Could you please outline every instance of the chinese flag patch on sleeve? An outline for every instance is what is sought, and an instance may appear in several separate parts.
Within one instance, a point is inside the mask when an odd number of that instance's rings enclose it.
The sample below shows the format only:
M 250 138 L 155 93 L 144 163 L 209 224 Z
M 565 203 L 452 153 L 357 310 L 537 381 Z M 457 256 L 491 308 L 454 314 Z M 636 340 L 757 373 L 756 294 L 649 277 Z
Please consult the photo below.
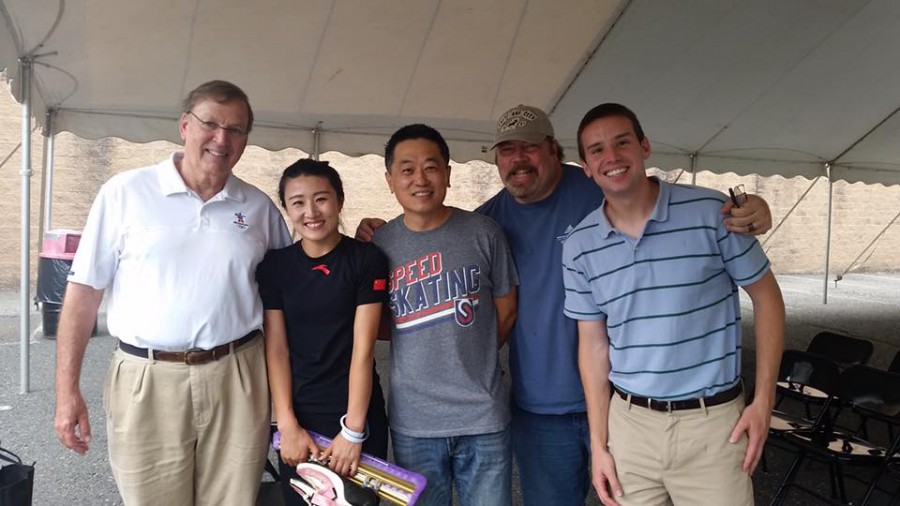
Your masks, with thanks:
M 373 283 L 373 291 L 385 291 L 387 286 L 386 279 L 375 279 Z

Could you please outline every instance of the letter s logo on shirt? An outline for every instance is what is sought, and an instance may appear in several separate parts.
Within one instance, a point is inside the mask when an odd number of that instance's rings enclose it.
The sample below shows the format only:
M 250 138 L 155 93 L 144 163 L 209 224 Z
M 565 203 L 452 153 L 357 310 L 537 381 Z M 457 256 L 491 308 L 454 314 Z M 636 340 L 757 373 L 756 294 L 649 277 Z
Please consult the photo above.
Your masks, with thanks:
M 468 298 L 464 298 L 462 299 L 458 299 L 454 301 L 455 317 L 458 324 L 463 327 L 468 327 L 475 321 L 475 308 L 472 300 Z

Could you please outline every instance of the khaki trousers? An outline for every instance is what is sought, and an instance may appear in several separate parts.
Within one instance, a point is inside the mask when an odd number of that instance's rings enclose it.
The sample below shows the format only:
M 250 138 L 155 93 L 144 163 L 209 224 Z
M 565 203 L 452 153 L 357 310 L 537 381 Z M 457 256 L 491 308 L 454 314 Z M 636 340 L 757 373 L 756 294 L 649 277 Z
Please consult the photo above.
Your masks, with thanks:
M 727 441 L 744 407 L 744 402 L 741 396 L 733 401 L 713 407 L 671 412 L 661 412 L 630 404 L 614 393 L 611 402 L 609 420 L 609 449 L 615 460 L 617 474 L 625 495 L 617 500 L 624 506 L 645 505 L 684 505 L 737 506 L 754 504 L 752 483 L 749 475 L 740 469 L 747 446 L 747 435 L 733 445 Z
M 219 505 L 249 506 L 254 504 L 268 452 L 270 409 L 263 341 L 261 336 L 219 360 L 200 365 L 157 361 L 134 356 L 117 349 L 108 370 L 104 394 L 110 464 L 121 495 L 127 506 L 158 505 L 164 506 Z

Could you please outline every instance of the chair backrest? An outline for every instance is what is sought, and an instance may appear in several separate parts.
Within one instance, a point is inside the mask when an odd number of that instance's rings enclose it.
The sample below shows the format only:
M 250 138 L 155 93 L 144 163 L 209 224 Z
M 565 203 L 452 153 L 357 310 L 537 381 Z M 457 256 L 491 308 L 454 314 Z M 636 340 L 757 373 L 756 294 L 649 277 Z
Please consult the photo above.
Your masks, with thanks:
M 893 359 L 888 369 L 889 372 L 900 373 L 900 350 L 898 350 Z
M 838 380 L 840 375 L 838 364 L 829 357 L 806 351 L 796 350 L 785 350 L 783 353 L 779 373 L 778 380 L 794 386 L 812 387 L 829 395 L 837 394 Z
M 856 409 L 863 411 L 868 415 L 896 424 L 900 423 L 900 374 L 890 372 L 866 366 L 856 365 L 848 368 L 842 372 L 839 380 L 838 395 L 843 402 L 852 406 Z
M 807 351 L 815 353 L 831 358 L 843 369 L 852 365 L 866 364 L 872 355 L 874 350 L 873 344 L 866 340 L 842 335 L 826 331 L 816 335 L 807 347 Z
M 881 468 L 874 475 L 870 482 L 863 498 L 859 504 L 867 505 L 876 487 L 882 472 L 890 470 L 900 448 L 900 433 L 897 429 L 900 425 L 900 374 L 860 365 L 847 368 L 841 375 L 839 393 L 843 402 L 852 406 L 854 412 L 861 416 L 860 431 L 865 431 L 867 419 L 875 419 L 887 423 L 889 440 L 884 447 L 875 446 L 867 451 L 863 458 L 871 459 L 871 456 L 881 456 Z

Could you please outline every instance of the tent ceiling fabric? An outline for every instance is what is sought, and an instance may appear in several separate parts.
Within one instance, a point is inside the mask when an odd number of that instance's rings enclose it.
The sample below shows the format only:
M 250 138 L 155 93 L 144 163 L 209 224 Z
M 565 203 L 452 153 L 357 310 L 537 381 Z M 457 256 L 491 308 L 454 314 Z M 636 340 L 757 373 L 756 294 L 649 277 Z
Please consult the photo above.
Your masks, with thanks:
M 115 136 L 139 142 L 161 139 L 178 141 L 175 124 L 182 95 L 202 81 L 220 77 L 240 84 L 251 97 L 257 120 L 250 142 L 272 150 L 293 146 L 312 153 L 318 128 L 318 149 L 354 155 L 380 152 L 388 135 L 400 126 L 421 120 L 440 129 L 450 141 L 454 160 L 489 159 L 495 118 L 518 102 L 539 106 L 550 113 L 561 142 L 575 156 L 575 130 L 584 111 L 604 101 L 619 101 L 636 110 L 653 145 L 653 166 L 726 172 L 818 176 L 830 162 L 834 179 L 900 184 L 900 2 L 893 0 L 497 0 L 253 0 L 149 0 L 141 3 L 116 0 L 0 0 L 0 68 L 5 67 L 18 98 L 18 57 L 36 54 L 33 108 L 39 123 L 49 107 L 57 111 L 55 128 L 88 138 Z

